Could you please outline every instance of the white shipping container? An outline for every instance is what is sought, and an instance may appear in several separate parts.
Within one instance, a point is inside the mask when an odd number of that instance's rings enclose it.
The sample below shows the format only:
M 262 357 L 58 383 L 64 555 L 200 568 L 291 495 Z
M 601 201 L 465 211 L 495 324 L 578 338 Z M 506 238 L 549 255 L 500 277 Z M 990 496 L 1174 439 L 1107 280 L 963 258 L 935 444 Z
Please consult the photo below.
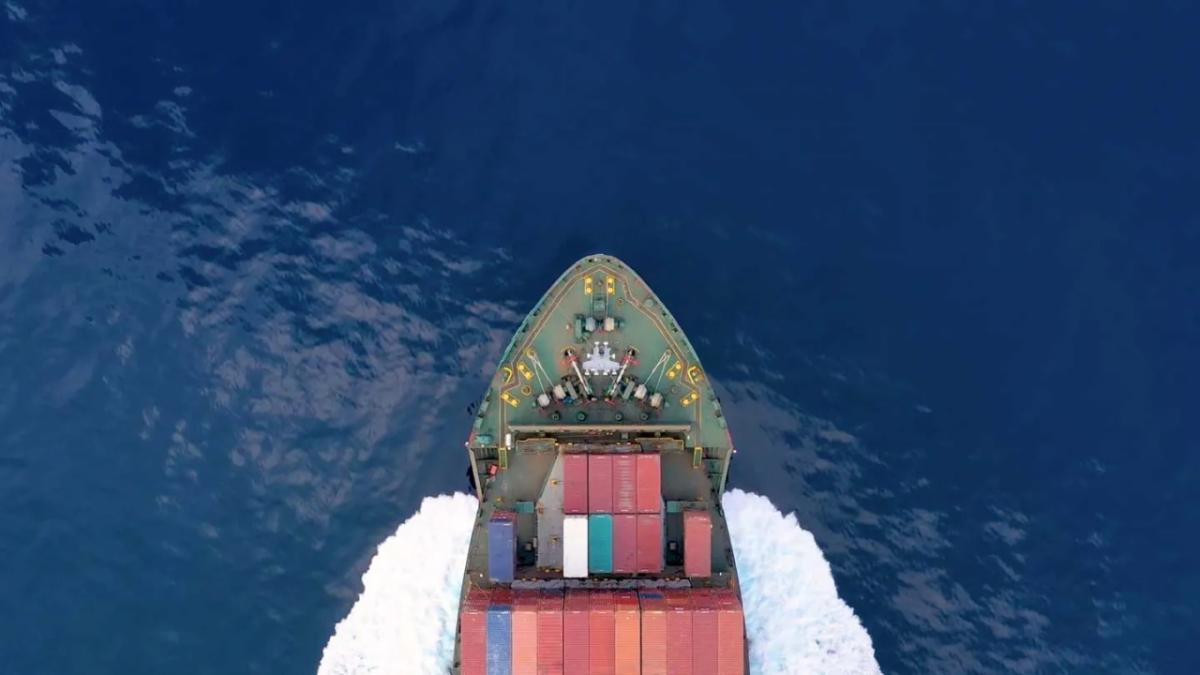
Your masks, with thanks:
M 563 521 L 563 569 L 564 577 L 573 578 L 586 578 L 588 574 L 588 515 L 566 515 Z

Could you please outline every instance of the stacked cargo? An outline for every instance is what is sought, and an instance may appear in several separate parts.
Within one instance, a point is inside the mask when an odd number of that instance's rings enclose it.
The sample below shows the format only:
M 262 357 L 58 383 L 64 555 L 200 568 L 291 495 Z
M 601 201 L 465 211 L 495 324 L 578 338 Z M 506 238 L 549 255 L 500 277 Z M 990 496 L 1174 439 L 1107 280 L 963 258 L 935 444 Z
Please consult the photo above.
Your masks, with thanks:
M 563 615 L 563 672 L 571 675 L 582 675 L 589 672 L 589 591 L 578 589 L 567 589 L 565 596 Z
M 472 585 L 463 601 L 460 613 L 460 675 L 487 675 L 487 624 L 490 593 Z
M 512 590 L 505 588 L 496 588 L 491 591 L 487 615 L 487 675 L 511 675 L 512 661 Z
M 666 615 L 667 607 L 663 592 L 643 590 L 639 594 L 641 609 L 641 675 L 667 675 L 667 622 Z
M 718 618 L 712 595 L 705 591 L 694 591 L 691 596 L 692 610 L 692 675 L 717 675 L 717 660 L 719 640 L 718 625 Z
M 563 510 L 564 514 L 579 515 L 588 513 L 588 454 L 564 454 L 563 459 Z
M 563 522 L 563 573 L 566 578 L 586 578 L 588 574 L 589 561 L 588 522 L 588 515 L 566 515 Z
M 537 615 L 537 675 L 564 675 L 563 658 L 563 645 L 564 641 L 563 620 L 564 599 L 561 591 L 542 591 L 539 597 Z
M 595 513 L 588 516 L 588 572 L 605 574 L 613 572 L 613 515 L 605 513 Z
M 733 590 L 723 589 L 714 592 L 712 597 L 718 616 L 718 624 L 717 675 L 745 675 L 745 649 L 744 616 L 739 598 Z
M 613 591 L 595 590 L 590 593 L 589 602 L 589 664 L 588 675 L 614 675 L 615 649 L 615 612 Z
M 637 481 L 637 461 L 638 455 L 628 453 L 612 455 L 613 473 L 613 514 L 633 514 L 637 512 L 637 498 L 638 494 Z
M 537 675 L 538 665 L 538 626 L 539 596 L 536 591 L 514 590 L 511 626 L 512 635 L 511 662 L 511 675 Z
M 489 577 L 493 583 L 511 583 L 514 578 L 516 562 L 516 514 L 512 512 L 495 511 L 492 515 L 488 527 L 488 561 Z
M 618 591 L 614 593 L 615 625 L 615 661 L 614 675 L 641 675 L 641 633 L 640 624 L 641 620 L 639 599 L 636 591 Z
M 709 511 L 684 511 L 683 515 L 684 529 L 684 567 L 685 575 L 689 577 L 710 577 L 712 573 L 712 525 Z
M 692 675 L 693 629 L 692 620 L 693 614 L 690 593 L 684 589 L 669 589 L 664 592 L 666 600 L 666 629 L 667 675 Z
M 598 513 L 613 513 L 613 456 L 608 454 L 589 454 L 588 459 L 588 512 L 593 514 Z
M 637 512 L 635 570 L 639 573 L 660 573 L 663 569 L 663 523 L 661 483 L 661 459 L 659 454 L 641 454 L 636 457 L 636 498 L 635 503 Z
M 633 574 L 638 571 L 637 560 L 637 528 L 638 516 L 634 514 L 618 514 L 612 516 L 613 524 L 613 548 L 612 571 L 617 574 Z

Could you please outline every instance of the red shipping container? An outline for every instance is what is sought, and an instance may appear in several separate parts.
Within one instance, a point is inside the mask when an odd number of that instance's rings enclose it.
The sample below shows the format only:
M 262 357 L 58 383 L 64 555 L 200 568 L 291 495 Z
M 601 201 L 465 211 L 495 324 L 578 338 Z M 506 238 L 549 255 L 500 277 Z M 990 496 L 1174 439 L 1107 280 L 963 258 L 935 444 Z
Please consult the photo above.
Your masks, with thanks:
M 692 675 L 693 640 L 692 607 L 689 591 L 684 589 L 668 589 L 664 591 L 667 603 L 666 625 L 667 675 Z
M 637 526 L 638 516 L 633 514 L 613 515 L 613 572 L 619 574 L 632 574 L 637 572 Z
M 565 514 L 579 515 L 588 513 L 588 456 L 584 454 L 563 454 L 563 510 Z
M 684 525 L 684 559 L 685 575 L 689 577 L 710 577 L 712 573 L 712 527 L 710 515 L 707 511 L 684 511 L 683 515 Z
M 666 675 L 667 671 L 666 613 L 667 609 L 665 596 L 659 591 L 642 590 L 639 594 L 641 610 L 642 654 L 642 675 Z
M 640 624 L 641 620 L 639 600 L 636 591 L 618 591 L 614 593 L 615 617 L 615 675 L 641 675 L 641 635 Z
M 631 454 L 615 454 L 613 458 L 613 481 L 614 501 L 613 512 L 620 514 L 632 514 L 637 512 L 637 455 Z
M 541 591 L 538 604 L 537 627 L 537 675 L 564 675 L 563 660 L 563 607 L 564 603 L 562 591 Z
M 588 507 L 589 513 L 613 513 L 613 455 L 601 454 L 590 454 L 588 458 Z
M 637 535 L 636 572 L 641 573 L 660 573 L 663 569 L 663 538 L 662 513 L 657 514 L 640 514 L 636 515 L 637 523 Z
M 718 675 L 718 648 L 719 644 L 718 615 L 710 592 L 698 592 L 694 590 L 692 594 L 692 675 Z
M 487 613 L 489 601 L 488 591 L 472 586 L 463 602 L 460 614 L 460 675 L 486 675 L 487 666 L 486 659 Z
M 515 590 L 514 594 L 511 618 L 511 675 L 537 675 L 537 624 L 539 599 L 537 591 L 523 590 Z
M 563 672 L 568 675 L 583 675 L 589 672 L 589 592 L 581 589 L 567 589 L 565 596 L 563 615 Z
M 591 592 L 590 598 L 589 647 L 589 666 L 588 675 L 615 675 L 615 609 L 612 591 L 598 590 Z
M 661 462 L 660 455 L 655 452 L 636 455 L 636 505 L 638 513 L 660 513 L 662 509 L 661 468 Z
M 731 589 L 721 589 L 714 592 L 714 599 L 718 616 L 718 637 L 717 671 L 718 675 L 745 675 L 746 658 L 745 649 L 744 617 L 741 604 L 735 591 Z

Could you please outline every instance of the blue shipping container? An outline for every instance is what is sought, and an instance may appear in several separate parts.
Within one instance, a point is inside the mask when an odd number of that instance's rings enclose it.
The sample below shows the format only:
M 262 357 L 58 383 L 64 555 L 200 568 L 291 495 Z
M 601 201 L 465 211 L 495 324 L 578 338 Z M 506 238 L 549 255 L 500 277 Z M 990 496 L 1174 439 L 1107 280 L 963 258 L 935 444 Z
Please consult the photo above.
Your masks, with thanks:
M 488 555 L 489 577 L 493 583 L 511 583 L 514 578 L 516 562 L 516 555 L 515 514 L 510 512 L 495 512 L 488 525 Z
M 488 610 L 487 631 L 487 675 L 511 675 L 511 605 L 491 605 Z
M 589 573 L 613 573 L 613 516 L 609 514 L 590 514 L 588 522 L 588 547 Z

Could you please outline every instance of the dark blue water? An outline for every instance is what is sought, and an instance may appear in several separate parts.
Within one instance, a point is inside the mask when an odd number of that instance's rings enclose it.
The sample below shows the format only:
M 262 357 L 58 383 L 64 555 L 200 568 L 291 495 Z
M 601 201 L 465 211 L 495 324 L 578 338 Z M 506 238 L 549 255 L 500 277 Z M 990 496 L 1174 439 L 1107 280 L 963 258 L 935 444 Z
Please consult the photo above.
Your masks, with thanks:
M 930 5 L 817 3 L 783 11 L 716 3 L 453 3 L 41 2 L 6 0 L 0 11 L 0 665 L 4 673 L 312 673 L 334 624 L 352 604 L 373 549 L 426 495 L 464 488 L 466 416 L 519 318 L 570 261 L 597 250 L 622 256 L 650 282 L 678 316 L 719 383 L 740 450 L 732 482 L 796 511 L 830 558 L 841 595 L 862 617 L 886 672 L 1196 672 L 1200 550 L 1195 382 L 1200 375 L 1199 10 L 1191 3 L 953 3 Z

